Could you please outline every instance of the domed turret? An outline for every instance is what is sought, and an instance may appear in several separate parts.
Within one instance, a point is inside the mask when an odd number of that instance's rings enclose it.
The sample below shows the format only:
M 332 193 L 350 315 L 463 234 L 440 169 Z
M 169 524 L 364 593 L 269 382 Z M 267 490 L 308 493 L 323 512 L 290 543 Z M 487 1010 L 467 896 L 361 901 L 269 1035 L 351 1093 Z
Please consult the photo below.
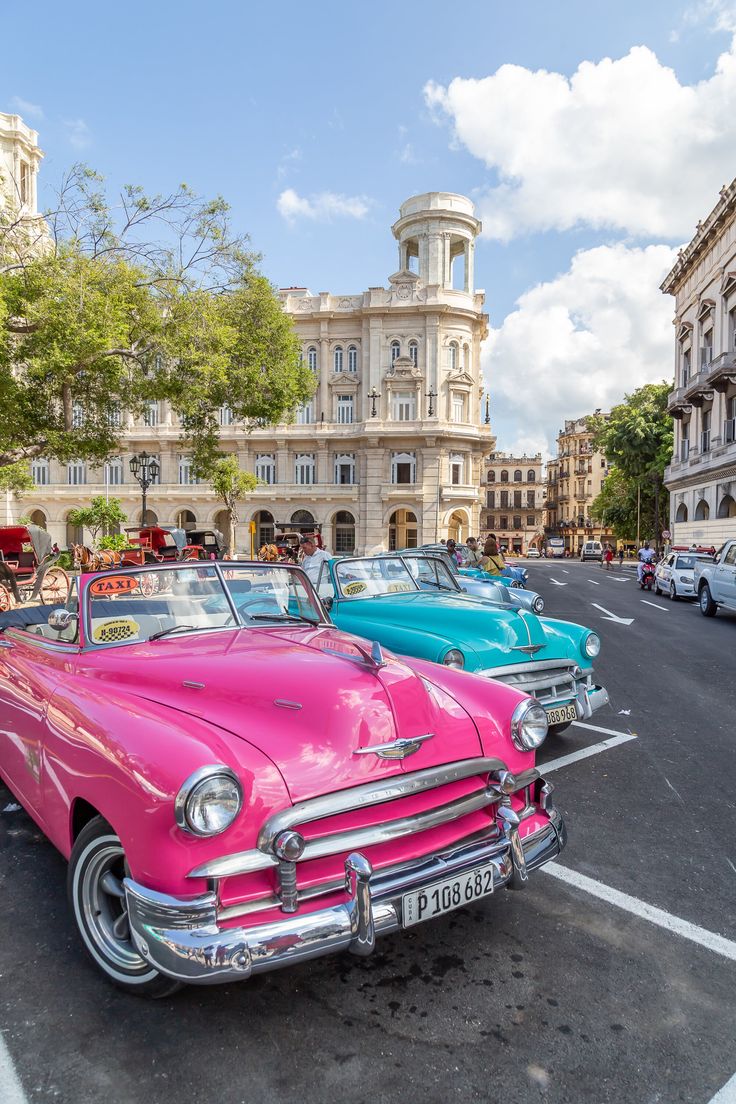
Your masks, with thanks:
M 474 293 L 474 255 L 475 239 L 482 229 L 480 221 L 474 216 L 474 205 L 466 196 L 445 192 L 430 192 L 411 197 L 400 206 L 400 219 L 392 226 L 392 231 L 399 244 L 399 267 L 401 271 L 414 271 L 425 284 Z

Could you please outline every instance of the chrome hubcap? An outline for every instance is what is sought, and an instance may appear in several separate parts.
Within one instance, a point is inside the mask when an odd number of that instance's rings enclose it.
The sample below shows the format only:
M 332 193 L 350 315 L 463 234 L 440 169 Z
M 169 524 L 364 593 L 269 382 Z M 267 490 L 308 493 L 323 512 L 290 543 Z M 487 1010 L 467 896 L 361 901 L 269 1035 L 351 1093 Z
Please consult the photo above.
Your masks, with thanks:
M 119 845 L 107 844 L 95 853 L 86 867 L 80 889 L 81 901 L 89 933 L 103 955 L 115 965 L 128 971 L 150 968 L 135 948 L 131 940 L 126 900 L 122 882 L 126 875 L 124 853 Z

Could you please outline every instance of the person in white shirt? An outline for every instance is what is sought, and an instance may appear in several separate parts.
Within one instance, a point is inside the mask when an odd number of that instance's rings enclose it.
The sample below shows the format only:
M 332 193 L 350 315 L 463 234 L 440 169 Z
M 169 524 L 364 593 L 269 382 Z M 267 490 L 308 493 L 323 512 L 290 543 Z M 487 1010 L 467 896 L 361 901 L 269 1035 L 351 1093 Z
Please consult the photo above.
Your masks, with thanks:
M 646 563 L 652 563 L 655 557 L 654 550 L 650 548 L 649 543 L 645 542 L 643 546 L 639 550 L 637 554 L 639 562 L 637 566 L 637 578 L 640 583 L 642 579 L 643 565 Z
M 329 553 L 325 550 L 317 547 L 314 535 L 301 535 L 300 540 L 300 548 L 302 555 L 300 564 L 306 572 L 313 586 L 317 586 L 321 567 L 323 563 L 331 558 Z

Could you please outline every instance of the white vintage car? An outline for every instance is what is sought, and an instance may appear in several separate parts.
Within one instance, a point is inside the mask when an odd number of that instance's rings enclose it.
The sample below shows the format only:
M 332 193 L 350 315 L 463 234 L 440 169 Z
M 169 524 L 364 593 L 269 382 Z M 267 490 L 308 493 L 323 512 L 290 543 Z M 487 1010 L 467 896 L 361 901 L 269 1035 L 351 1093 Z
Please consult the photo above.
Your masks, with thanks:
M 663 593 L 667 595 L 673 600 L 680 598 L 695 598 L 696 594 L 694 586 L 694 569 L 697 561 L 712 561 L 712 557 L 706 553 L 686 552 L 679 550 L 673 550 L 659 562 L 656 568 L 654 585 L 655 593 L 659 594 Z

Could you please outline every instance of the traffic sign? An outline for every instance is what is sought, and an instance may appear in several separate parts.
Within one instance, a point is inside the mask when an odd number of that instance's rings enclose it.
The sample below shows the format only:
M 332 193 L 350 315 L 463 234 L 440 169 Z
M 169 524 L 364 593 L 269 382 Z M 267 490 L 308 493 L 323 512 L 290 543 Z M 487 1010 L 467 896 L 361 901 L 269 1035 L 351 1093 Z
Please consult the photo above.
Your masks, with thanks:
M 663 530 L 662 533 L 662 538 L 666 540 L 670 539 L 671 537 L 671 532 L 668 530 Z

